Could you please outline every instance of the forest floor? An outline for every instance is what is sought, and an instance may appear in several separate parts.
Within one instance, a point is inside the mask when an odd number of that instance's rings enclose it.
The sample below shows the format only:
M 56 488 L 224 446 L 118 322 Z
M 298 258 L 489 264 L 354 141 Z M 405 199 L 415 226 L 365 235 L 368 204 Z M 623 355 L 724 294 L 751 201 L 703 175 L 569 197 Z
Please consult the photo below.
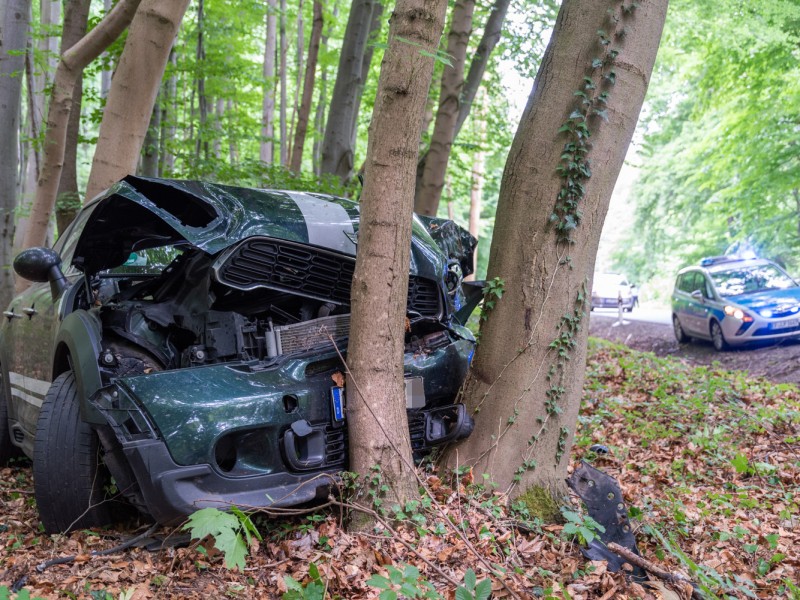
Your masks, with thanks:
M 580 554 L 580 538 L 598 533 L 573 498 L 565 524 L 543 524 L 518 502 L 508 506 L 504 494 L 470 473 L 461 476 L 424 474 L 426 492 L 420 503 L 402 508 L 401 524 L 361 536 L 345 532 L 340 507 L 330 507 L 314 514 L 277 519 L 253 518 L 262 538 L 251 542 L 243 569 L 226 569 L 223 556 L 208 540 L 182 547 L 136 548 L 95 557 L 91 552 L 108 549 L 148 528 L 137 524 L 54 537 L 41 533 L 33 500 L 30 466 L 22 462 L 0 470 L 0 585 L 22 588 L 10 597 L 79 598 L 102 600 L 157 598 L 230 598 L 341 599 L 442 597 L 446 600 L 485 597 L 456 590 L 458 586 L 488 580 L 494 598 L 546 598 L 561 599 L 688 598 L 692 591 L 684 586 L 670 589 L 656 583 L 639 585 L 608 571 L 606 563 L 588 561 Z M 706 365 L 694 366 L 685 358 L 662 358 L 598 340 L 591 340 L 584 399 L 573 451 L 574 466 L 583 458 L 619 480 L 642 556 L 664 569 L 688 576 L 707 598 L 800 598 L 800 393 L 795 386 Z M 70 555 L 76 560 L 38 571 L 37 564 Z M 154 534 L 170 541 L 184 532 L 164 528 Z M 605 455 L 589 450 L 596 443 L 608 447 Z M 655 335 L 647 350 L 661 351 Z

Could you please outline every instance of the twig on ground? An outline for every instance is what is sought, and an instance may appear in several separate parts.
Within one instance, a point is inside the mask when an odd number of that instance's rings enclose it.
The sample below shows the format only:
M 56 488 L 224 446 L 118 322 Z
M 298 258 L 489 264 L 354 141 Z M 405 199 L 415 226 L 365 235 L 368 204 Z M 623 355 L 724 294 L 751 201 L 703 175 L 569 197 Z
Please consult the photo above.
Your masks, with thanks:
M 692 598 L 700 600 L 704 597 L 699 590 L 696 584 L 685 576 L 667 571 L 638 555 L 614 542 L 610 542 L 607 546 L 609 550 L 619 555 L 632 565 L 638 566 L 659 578 L 669 583 L 688 584 L 692 586 Z

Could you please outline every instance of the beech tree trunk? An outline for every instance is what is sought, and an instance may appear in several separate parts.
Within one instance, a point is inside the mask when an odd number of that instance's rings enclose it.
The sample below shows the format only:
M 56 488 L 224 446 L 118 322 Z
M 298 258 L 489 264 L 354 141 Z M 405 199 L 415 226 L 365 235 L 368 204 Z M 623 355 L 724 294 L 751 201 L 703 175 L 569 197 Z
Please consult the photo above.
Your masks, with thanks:
M 494 4 L 485 26 L 482 38 L 471 61 L 469 71 L 460 94 L 458 112 L 450 146 L 458 135 L 471 109 L 476 94 L 482 81 L 491 54 L 500 39 L 503 25 L 511 0 L 495 0 Z M 425 151 L 422 155 L 417 170 L 417 182 L 415 202 L 415 211 L 422 214 L 435 215 L 438 210 L 438 201 L 425 205 L 420 198 L 423 186 L 423 177 L 427 167 L 429 152 Z M 450 153 L 449 147 L 446 154 L 445 169 Z M 426 126 L 422 134 L 428 130 Z
M 159 174 L 159 136 L 161 129 L 161 108 L 157 97 L 151 115 L 148 127 L 144 139 L 141 158 L 141 174 L 146 177 L 157 177 Z
M 174 139 L 176 132 L 176 118 L 177 110 L 176 106 L 177 88 L 177 79 L 175 70 L 177 66 L 177 56 L 174 44 L 169 55 L 168 62 L 171 67 L 171 73 L 162 92 L 164 96 L 161 105 L 162 111 L 160 121 L 161 125 L 159 155 L 160 162 L 158 171 L 162 175 L 173 175 L 175 157 L 166 141 Z
M 444 184 L 446 171 L 452 144 L 455 134 L 455 128 L 460 102 L 460 96 L 464 81 L 464 71 L 468 44 L 472 29 L 472 18 L 476 0 L 458 0 L 454 5 L 448 37 L 447 53 L 451 58 L 452 67 L 445 65 L 442 74 L 438 109 L 421 183 L 415 190 L 416 197 L 414 211 L 420 214 L 435 216 Z
M 584 377 L 591 281 L 598 243 L 610 196 L 635 127 L 653 66 L 669 0 L 642 0 L 638 7 L 593 0 L 564 0 L 506 163 L 502 181 L 487 279 L 503 278 L 505 292 L 488 315 L 465 387 L 466 404 L 476 416 L 476 428 L 469 438 L 448 451 L 445 460 L 449 466 L 469 465 L 516 496 L 537 487 L 563 492 Z
M 351 295 L 352 315 L 348 360 L 350 371 L 347 385 L 350 458 L 350 469 L 366 477 L 377 464 L 383 483 L 388 486 L 386 503 L 401 502 L 416 496 L 416 484 L 409 437 L 405 402 L 403 361 L 414 181 L 418 149 L 418 135 L 433 69 L 433 59 L 420 52 L 435 53 L 443 27 L 446 0 L 399 0 L 390 20 L 389 45 L 384 57 L 370 128 L 361 205 L 358 251 Z
M 352 131 L 355 126 L 360 98 L 363 91 L 363 78 L 366 48 L 373 22 L 373 12 L 381 3 L 377 0 L 353 0 L 341 50 L 337 74 L 332 93 L 328 118 L 322 145 L 321 172 L 337 175 L 344 183 L 352 176 L 354 162 L 354 151 Z
M 484 110 L 480 110 L 477 128 L 479 148 L 473 154 L 472 176 L 470 193 L 469 228 L 470 234 L 478 240 L 480 239 L 480 218 L 482 207 L 482 197 L 485 174 L 485 153 L 483 146 L 486 136 L 486 123 Z M 476 246 L 473 255 L 473 273 L 466 277 L 464 281 L 475 281 L 478 262 L 478 247 Z M 483 105 L 485 101 L 485 94 L 481 94 L 479 104 Z
M 312 169 L 315 175 L 319 176 L 321 173 L 321 147 L 325 124 L 325 110 L 327 103 L 328 77 L 328 70 L 325 64 L 321 65 L 320 88 L 319 96 L 315 113 L 314 127 L 315 133 L 313 140 L 312 153 Z M 321 40 L 321 50 L 323 54 L 327 53 L 330 25 L 326 28 Z M 333 7 L 333 21 L 335 22 L 338 15 L 338 2 Z
M 156 97 L 173 41 L 190 0 L 173 0 L 167 3 L 156 0 L 142 0 L 142 4 L 134 17 L 112 84 L 100 128 L 98 141 L 87 186 L 87 200 L 92 198 L 116 181 L 135 170 Z
M 77 152 L 80 130 L 80 123 L 83 85 L 82 87 L 82 72 L 77 78 L 75 85 L 67 128 L 65 147 L 64 163 L 58 189 L 55 209 L 57 230 L 59 234 L 63 232 L 76 215 L 81 205 L 81 197 L 78 189 L 77 172 Z M 66 5 L 60 50 L 62 54 L 80 40 L 86 34 L 90 4 L 90 0 L 70 0 Z
M 302 157 L 310 114 L 316 68 L 324 22 L 321 1 L 315 0 L 313 4 L 313 19 L 304 79 L 302 99 L 299 109 L 290 169 L 296 173 L 300 172 L 302 164 Z
M 277 0 L 267 0 L 266 21 L 266 34 L 263 73 L 264 81 L 264 92 L 262 108 L 262 121 L 260 151 L 260 161 L 265 164 L 271 164 L 274 159 L 274 123 L 275 101 L 275 70 L 277 23 Z
M 55 202 L 63 165 L 67 130 L 75 84 L 83 69 L 117 38 L 132 20 L 140 0 L 120 0 L 114 8 L 85 36 L 62 55 L 53 81 L 44 141 L 43 156 L 34 204 L 31 210 L 30 221 L 25 237 L 24 248 L 44 245 L 48 225 Z M 23 289 L 29 285 L 20 279 L 17 284 L 17 289 Z
M 287 138 L 287 145 L 295 136 L 295 129 L 296 119 L 298 115 L 300 92 L 303 79 L 303 54 L 305 46 L 304 37 L 303 0 L 298 0 L 296 27 L 297 34 L 296 38 L 295 67 L 295 82 L 292 105 L 292 114 L 289 120 L 289 132 Z M 287 165 L 294 164 L 293 146 L 288 149 L 288 160 Z
M 280 142 L 279 152 L 280 156 L 280 163 L 283 167 L 288 165 L 287 113 L 287 100 L 288 96 L 287 87 L 287 50 L 288 44 L 286 30 L 286 0 L 280 0 L 280 52 L 279 56 L 280 68 L 280 92 L 281 102 L 279 112 Z
M 15 211 L 17 204 L 17 176 L 19 165 L 19 134 L 22 81 L 24 70 L 25 50 L 29 34 L 30 0 L 8 0 L 0 10 L 0 158 L 0 231 L 0 305 L 4 311 L 13 296 L 14 273 L 11 267 L 15 226 Z

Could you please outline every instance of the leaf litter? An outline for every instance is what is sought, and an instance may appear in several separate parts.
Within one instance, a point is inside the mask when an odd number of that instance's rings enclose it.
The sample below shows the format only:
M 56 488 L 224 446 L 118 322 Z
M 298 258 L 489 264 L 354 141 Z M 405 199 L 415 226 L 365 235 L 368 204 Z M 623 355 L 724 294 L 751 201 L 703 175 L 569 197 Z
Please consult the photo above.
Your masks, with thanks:
M 137 547 L 106 556 L 92 556 L 146 530 L 149 524 L 135 523 L 106 530 L 81 530 L 62 537 L 42 534 L 34 504 L 30 464 L 22 461 L 0 469 L 0 586 L 19 585 L 32 597 L 141 600 L 152 598 L 338 598 L 355 600 L 377 598 L 383 590 L 367 582 L 385 582 L 403 597 L 424 597 L 429 582 L 444 599 L 473 597 L 455 589 L 466 581 L 490 581 L 493 598 L 561 598 L 565 599 L 688 598 L 693 590 L 660 582 L 630 583 L 622 573 L 610 573 L 605 562 L 584 559 L 576 536 L 565 534 L 563 524 L 544 524 L 470 472 L 458 476 L 423 473 L 431 497 L 394 513 L 400 522 L 367 535 L 346 532 L 340 509 L 281 519 L 253 517 L 263 539 L 251 538 L 244 568 L 226 569 L 224 555 L 206 538 L 183 547 L 166 546 L 155 552 Z M 684 362 L 591 340 L 584 396 L 573 452 L 574 464 L 583 458 L 618 480 L 630 510 L 641 555 L 664 570 L 684 575 L 708 598 L 800 598 L 800 392 L 796 387 L 711 367 L 693 368 Z M 72 554 L 76 560 L 37 572 L 37 564 Z M 178 528 L 161 528 L 158 535 L 169 540 L 181 534 Z M 569 510 L 581 511 L 574 497 Z M 301 596 L 295 581 L 309 593 Z

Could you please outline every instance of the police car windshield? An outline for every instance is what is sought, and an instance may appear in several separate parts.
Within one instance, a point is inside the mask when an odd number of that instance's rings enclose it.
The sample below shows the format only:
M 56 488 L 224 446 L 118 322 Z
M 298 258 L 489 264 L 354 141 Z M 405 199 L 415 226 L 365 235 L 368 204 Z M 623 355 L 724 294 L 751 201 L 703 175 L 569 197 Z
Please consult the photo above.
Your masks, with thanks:
M 717 272 L 711 274 L 715 286 L 720 296 L 724 297 L 748 294 L 769 290 L 784 289 L 797 287 L 797 283 L 786 274 L 775 266 L 770 264 L 766 264 L 744 268 L 740 268 Z

